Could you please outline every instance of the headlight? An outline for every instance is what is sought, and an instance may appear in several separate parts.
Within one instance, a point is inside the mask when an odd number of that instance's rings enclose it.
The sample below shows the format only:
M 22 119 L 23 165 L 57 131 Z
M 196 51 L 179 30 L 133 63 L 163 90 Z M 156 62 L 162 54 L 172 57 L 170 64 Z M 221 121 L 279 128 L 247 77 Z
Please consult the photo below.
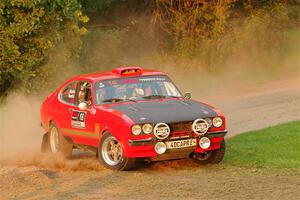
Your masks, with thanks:
M 212 125 L 212 120 L 209 118 L 208 118 L 203 119 L 206 121 L 210 128 Z
M 200 138 L 199 142 L 199 146 L 203 149 L 205 149 L 209 148 L 211 143 L 209 138 L 205 137 L 201 137 L 203 138 Z
M 222 118 L 218 117 L 215 117 L 215 119 L 214 117 L 212 122 L 215 128 L 216 126 L 217 128 L 222 126 L 223 123 Z
M 142 128 L 143 132 L 146 134 L 150 134 L 152 132 L 153 128 L 151 124 L 144 124 Z
M 141 134 L 142 130 L 141 126 L 139 125 L 133 125 L 131 129 L 132 130 L 132 134 L 134 135 L 138 135 Z

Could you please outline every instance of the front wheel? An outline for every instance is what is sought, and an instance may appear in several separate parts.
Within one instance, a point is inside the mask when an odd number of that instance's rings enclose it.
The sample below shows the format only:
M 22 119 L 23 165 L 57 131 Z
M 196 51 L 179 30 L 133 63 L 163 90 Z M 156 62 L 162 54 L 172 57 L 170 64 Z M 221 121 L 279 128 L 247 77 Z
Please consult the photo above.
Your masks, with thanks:
M 194 154 L 193 158 L 194 158 L 195 161 L 201 164 L 216 164 L 222 161 L 224 157 L 226 148 L 224 138 L 220 144 L 220 148 L 212 151 L 201 153 Z
M 98 153 L 99 159 L 107 168 L 115 170 L 119 170 L 124 171 L 129 170 L 133 167 L 135 163 L 135 159 L 133 158 L 128 158 L 123 155 L 123 151 L 119 143 L 115 137 L 110 134 L 110 133 L 106 132 L 102 137 L 100 143 L 99 141 Z

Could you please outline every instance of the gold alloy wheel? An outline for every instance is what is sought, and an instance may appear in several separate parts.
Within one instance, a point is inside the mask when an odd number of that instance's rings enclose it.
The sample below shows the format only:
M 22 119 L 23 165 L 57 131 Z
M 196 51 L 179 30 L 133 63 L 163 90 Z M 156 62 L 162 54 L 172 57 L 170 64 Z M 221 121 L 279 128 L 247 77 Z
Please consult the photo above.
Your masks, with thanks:
M 122 162 L 123 158 L 122 153 L 122 149 L 119 143 L 116 139 L 115 137 L 111 136 L 107 138 L 106 138 L 103 144 L 101 149 L 102 151 L 102 155 L 103 159 L 108 165 L 113 166 L 117 165 Z

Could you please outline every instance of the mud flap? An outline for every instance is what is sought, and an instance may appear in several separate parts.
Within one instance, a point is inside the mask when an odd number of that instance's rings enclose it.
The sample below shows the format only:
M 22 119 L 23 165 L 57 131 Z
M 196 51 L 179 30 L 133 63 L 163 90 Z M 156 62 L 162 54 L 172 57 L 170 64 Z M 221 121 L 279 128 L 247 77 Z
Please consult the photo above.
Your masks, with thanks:
M 49 151 L 49 148 L 50 150 L 48 139 L 49 141 L 48 133 L 45 133 L 43 136 L 41 147 L 41 152 L 43 152 L 44 153 Z

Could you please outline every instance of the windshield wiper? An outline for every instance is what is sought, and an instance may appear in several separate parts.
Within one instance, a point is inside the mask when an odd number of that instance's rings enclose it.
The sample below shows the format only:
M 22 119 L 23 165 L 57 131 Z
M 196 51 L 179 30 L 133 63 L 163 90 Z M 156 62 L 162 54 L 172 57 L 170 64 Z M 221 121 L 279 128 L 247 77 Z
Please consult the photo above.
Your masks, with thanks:
M 109 98 L 111 99 L 106 99 L 101 102 L 116 102 L 125 101 L 123 99 L 117 98 Z
M 177 96 L 172 96 L 158 95 L 148 95 L 150 96 L 145 96 L 141 98 L 148 99 L 163 98 L 181 98 Z
M 145 96 L 141 98 L 147 99 L 151 99 L 160 98 L 165 98 L 168 96 L 160 95 L 148 95 L 150 96 Z
M 116 102 L 127 101 L 138 102 L 136 100 L 132 99 L 127 99 L 113 98 L 109 98 L 111 99 L 106 99 L 101 102 Z
M 128 98 L 130 99 L 126 99 L 123 101 L 127 101 L 138 102 L 134 99 L 132 99 Z
M 181 98 L 178 96 L 166 96 L 169 98 Z

